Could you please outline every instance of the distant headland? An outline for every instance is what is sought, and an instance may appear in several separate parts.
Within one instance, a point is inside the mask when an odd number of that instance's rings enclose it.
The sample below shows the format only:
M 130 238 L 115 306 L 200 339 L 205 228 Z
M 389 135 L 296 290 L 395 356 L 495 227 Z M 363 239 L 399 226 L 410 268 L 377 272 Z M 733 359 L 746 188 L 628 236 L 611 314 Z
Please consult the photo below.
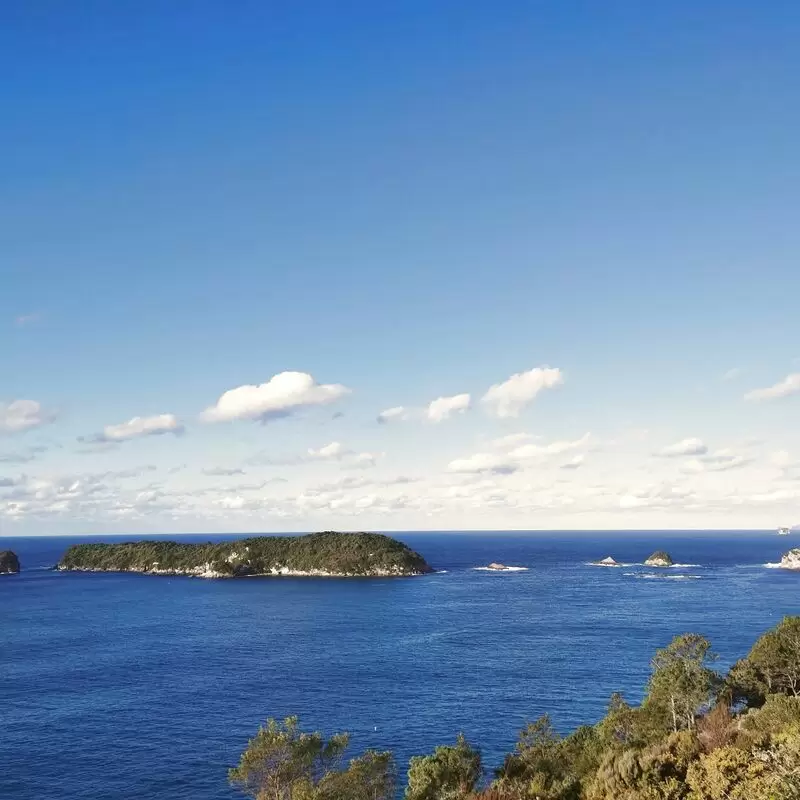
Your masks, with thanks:
M 263 536 L 219 543 L 188 544 L 171 541 L 141 541 L 116 544 L 83 544 L 71 546 L 56 567 L 61 571 L 108 572 L 132 572 L 161 575 L 182 575 L 207 578 L 224 578 L 258 576 L 362 577 L 416 576 L 434 572 L 423 557 L 404 544 L 385 535 L 372 533 L 342 533 L 330 531 L 298 536 Z
M 0 574 L 11 574 L 20 572 L 20 564 L 17 556 L 13 551 L 5 550 L 0 552 Z

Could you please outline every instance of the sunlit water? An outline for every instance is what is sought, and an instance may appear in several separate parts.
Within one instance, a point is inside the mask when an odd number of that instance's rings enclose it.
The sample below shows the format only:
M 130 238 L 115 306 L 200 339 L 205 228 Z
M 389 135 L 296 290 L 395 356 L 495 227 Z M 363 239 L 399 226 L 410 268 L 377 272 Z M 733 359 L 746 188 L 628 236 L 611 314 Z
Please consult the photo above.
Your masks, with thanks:
M 646 681 L 650 656 L 679 632 L 696 631 L 711 638 L 723 667 L 745 654 L 754 639 L 784 615 L 800 613 L 800 574 L 769 568 L 794 541 L 769 534 L 412 534 L 400 536 L 443 572 L 415 579 L 273 579 L 210 580 L 115 574 L 63 574 L 46 570 L 74 539 L 0 539 L 0 547 L 16 550 L 24 567 L 21 575 L 0 577 L 0 797 L 21 800 L 136 798 L 140 800 L 220 800 L 237 796 L 226 786 L 226 773 L 262 719 L 297 714 L 305 727 L 352 732 L 354 748 L 394 749 L 402 772 L 410 755 L 425 752 L 463 732 L 482 749 L 488 766 L 497 765 L 525 722 L 548 710 L 562 731 L 601 716 L 610 693 L 619 689 L 636 701 Z M 661 571 L 638 566 L 655 549 L 667 549 L 684 566 Z M 601 569 L 588 563 L 610 554 L 625 566 Z M 496 561 L 527 570 L 496 572 L 475 569 Z

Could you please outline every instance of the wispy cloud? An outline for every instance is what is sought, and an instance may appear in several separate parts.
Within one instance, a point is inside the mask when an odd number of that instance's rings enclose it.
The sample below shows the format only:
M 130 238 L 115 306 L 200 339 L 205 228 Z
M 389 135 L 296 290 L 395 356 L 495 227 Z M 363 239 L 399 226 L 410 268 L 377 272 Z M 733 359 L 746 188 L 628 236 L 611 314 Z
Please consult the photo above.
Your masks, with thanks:
M 33 312 L 29 313 L 21 314 L 15 317 L 14 322 L 17 327 L 24 327 L 38 322 L 42 319 L 43 315 L 41 312 Z
M 782 380 L 771 386 L 753 390 L 745 394 L 745 400 L 752 401 L 760 401 L 777 399 L 800 393 L 800 373 L 792 373 Z
M 88 444 L 117 444 L 134 439 L 145 437 L 172 434 L 178 436 L 184 434 L 185 428 L 173 414 L 161 414 L 149 417 L 135 417 L 123 423 L 105 426 L 101 432 L 83 437 L 79 437 L 78 441 Z
M 37 401 L 19 399 L 8 403 L 0 403 L 0 434 L 7 433 L 17 433 L 40 427 L 54 422 L 57 416 L 56 412 L 45 408 Z

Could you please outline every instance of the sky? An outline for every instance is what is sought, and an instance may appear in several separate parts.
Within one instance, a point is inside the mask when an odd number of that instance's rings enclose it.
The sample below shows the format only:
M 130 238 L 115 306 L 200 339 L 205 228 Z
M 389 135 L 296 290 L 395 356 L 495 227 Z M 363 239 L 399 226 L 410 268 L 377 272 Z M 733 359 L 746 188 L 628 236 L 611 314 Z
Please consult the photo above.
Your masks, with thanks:
M 0 149 L 0 535 L 357 530 L 756 528 L 800 524 L 800 157 L 800 5 L 788 2 L 464 2 L 131 2 L 67 4 L 40 0 L 0 8 Z

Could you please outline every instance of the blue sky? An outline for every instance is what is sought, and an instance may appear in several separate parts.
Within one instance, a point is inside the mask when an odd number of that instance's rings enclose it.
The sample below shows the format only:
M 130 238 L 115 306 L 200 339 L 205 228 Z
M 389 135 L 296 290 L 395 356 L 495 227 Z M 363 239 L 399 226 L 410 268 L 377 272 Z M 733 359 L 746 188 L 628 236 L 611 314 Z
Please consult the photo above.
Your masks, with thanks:
M 0 223 L 0 534 L 141 531 L 474 528 L 770 527 L 800 520 L 800 338 L 798 334 L 800 162 L 797 156 L 800 10 L 794 3 L 536 3 L 192 3 L 40 3 L 0 10 L 3 175 Z M 227 390 L 265 384 L 285 371 L 312 376 L 266 385 L 224 422 L 201 418 Z M 484 396 L 492 386 L 517 398 L 505 417 Z M 465 395 L 443 417 L 428 418 L 431 401 Z M 319 402 L 318 386 L 345 386 L 347 390 Z M 382 425 L 378 413 L 401 405 L 407 411 Z M 550 389 L 540 384 L 547 367 L 559 373 Z M 280 419 L 264 411 L 284 402 Z

